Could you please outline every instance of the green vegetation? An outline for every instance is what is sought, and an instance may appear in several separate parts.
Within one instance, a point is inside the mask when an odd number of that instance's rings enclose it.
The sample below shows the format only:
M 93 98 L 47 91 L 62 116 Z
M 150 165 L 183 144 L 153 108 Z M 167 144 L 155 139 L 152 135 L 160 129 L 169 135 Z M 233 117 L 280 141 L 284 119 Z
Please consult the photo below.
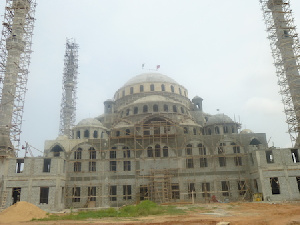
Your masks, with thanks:
M 157 215 L 168 214 L 166 215 L 175 214 L 181 214 L 185 213 L 182 209 L 178 209 L 174 206 L 164 206 L 158 205 L 152 201 L 146 200 L 137 205 L 131 205 L 125 206 L 117 210 L 113 208 L 103 209 L 105 210 L 91 211 L 83 211 L 76 213 L 69 213 L 71 214 L 61 216 L 57 215 L 50 215 L 46 218 L 40 219 L 33 219 L 36 220 L 42 221 L 55 220 L 77 220 L 96 219 L 100 219 L 106 217 L 135 217 L 153 215 Z

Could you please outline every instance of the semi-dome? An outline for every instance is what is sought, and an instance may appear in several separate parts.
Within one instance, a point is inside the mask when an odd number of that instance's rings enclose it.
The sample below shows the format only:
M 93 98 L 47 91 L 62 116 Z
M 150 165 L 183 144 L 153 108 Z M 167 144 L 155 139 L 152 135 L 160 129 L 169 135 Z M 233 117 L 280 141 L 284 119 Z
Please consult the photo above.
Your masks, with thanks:
M 127 86 L 142 83 L 149 83 L 153 82 L 153 83 L 157 82 L 166 83 L 178 84 L 175 80 L 171 78 L 166 75 L 164 75 L 160 73 L 143 73 L 141 74 L 136 76 L 130 79 L 124 86 Z
M 228 116 L 224 114 L 216 114 L 216 115 L 209 117 L 208 121 L 207 121 L 206 125 L 218 124 L 229 123 L 234 123 L 234 121 Z
M 79 122 L 76 127 L 103 127 L 103 125 L 99 120 L 92 118 L 86 118 L 88 119 L 84 119 Z

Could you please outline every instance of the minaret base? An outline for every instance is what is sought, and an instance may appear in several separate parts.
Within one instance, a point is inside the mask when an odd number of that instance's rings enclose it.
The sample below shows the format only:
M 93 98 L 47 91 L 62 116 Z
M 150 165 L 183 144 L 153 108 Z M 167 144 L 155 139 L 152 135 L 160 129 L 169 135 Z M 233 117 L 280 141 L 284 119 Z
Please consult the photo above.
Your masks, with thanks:
M 17 156 L 15 154 L 14 148 L 10 140 L 9 136 L 8 136 L 4 134 L 0 134 L 0 158 L 3 157 L 13 157 Z

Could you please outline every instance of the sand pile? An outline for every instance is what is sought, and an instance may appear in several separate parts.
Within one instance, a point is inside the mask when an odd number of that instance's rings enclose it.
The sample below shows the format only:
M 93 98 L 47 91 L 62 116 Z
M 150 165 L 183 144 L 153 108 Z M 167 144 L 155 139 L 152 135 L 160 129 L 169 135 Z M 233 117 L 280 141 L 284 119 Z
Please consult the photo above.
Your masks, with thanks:
M 0 224 L 3 223 L 18 222 L 25 221 L 29 221 L 33 219 L 34 218 L 43 218 L 47 215 L 45 211 L 30 203 L 23 201 L 21 201 L 9 207 L 0 213 Z

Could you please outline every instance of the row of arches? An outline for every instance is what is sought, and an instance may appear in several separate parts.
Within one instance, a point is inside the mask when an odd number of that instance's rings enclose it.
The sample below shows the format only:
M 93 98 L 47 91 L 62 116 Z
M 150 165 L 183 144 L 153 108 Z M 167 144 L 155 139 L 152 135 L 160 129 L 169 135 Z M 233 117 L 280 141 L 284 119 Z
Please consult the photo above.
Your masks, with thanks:
M 85 139 L 89 139 L 93 138 L 94 139 L 101 138 L 105 138 L 105 133 L 104 131 L 100 131 L 91 129 L 92 130 L 88 129 L 84 129 L 86 130 L 77 130 L 75 131 L 73 137 L 74 135 L 74 139 L 81 139 L 81 138 Z
M 140 113 L 144 113 L 163 112 L 171 112 L 175 113 L 188 114 L 188 110 L 183 107 L 183 106 L 164 104 L 155 104 L 153 105 L 144 105 L 132 107 L 125 110 L 121 111 L 120 116 L 121 118 L 125 116 L 136 115 Z
M 117 92 L 117 99 L 121 98 L 119 97 L 124 97 L 127 95 L 129 95 L 137 93 L 150 92 L 159 91 L 166 92 L 177 93 L 182 96 L 187 97 L 187 91 L 183 88 L 179 86 L 170 84 L 172 85 L 170 85 L 153 83 L 148 86 L 144 85 L 146 84 L 141 84 L 138 86 L 125 87 L 124 89 Z

